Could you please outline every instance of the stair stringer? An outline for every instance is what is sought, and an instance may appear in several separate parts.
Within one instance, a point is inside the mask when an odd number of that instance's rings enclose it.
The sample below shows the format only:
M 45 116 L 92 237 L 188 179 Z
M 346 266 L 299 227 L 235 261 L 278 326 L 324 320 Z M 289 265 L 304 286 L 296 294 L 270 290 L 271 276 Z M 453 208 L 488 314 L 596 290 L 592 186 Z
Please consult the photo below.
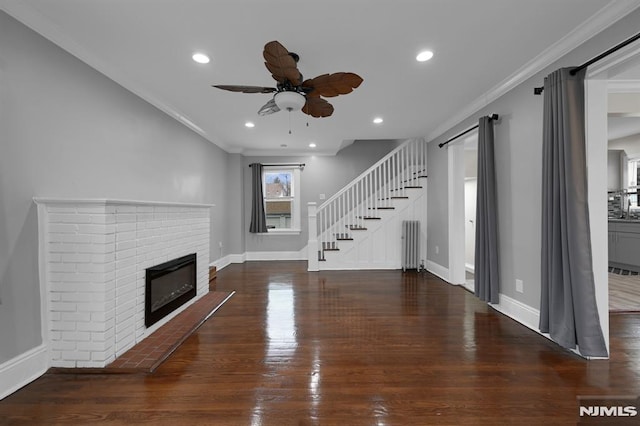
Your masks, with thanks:
M 402 227 L 402 220 L 418 220 L 420 224 L 420 258 L 426 261 L 427 239 L 426 235 L 427 189 L 424 184 L 422 188 L 406 189 L 409 199 L 397 199 L 391 200 L 395 210 L 381 210 L 376 213 L 382 219 L 366 221 L 366 230 L 358 231 L 350 231 L 353 241 L 336 241 L 338 251 L 325 251 L 325 261 L 319 262 L 319 270 L 353 270 L 376 269 L 401 269 Z

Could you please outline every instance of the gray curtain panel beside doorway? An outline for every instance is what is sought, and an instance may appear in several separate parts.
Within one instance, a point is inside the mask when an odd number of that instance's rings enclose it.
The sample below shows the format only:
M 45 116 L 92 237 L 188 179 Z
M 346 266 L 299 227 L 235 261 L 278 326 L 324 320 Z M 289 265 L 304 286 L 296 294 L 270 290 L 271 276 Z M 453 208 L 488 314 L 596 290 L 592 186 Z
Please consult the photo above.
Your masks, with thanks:
M 489 117 L 485 116 L 479 119 L 478 134 L 478 161 L 476 207 L 475 266 L 474 264 L 475 295 L 482 300 L 495 304 L 499 303 L 499 262 L 497 206 L 497 197 L 494 155 L 494 139 L 493 122 Z
M 604 357 L 608 355 L 600 323 L 595 297 L 587 191 L 585 128 L 584 69 L 572 76 L 568 67 L 551 73 L 545 80 L 544 87 L 543 144 L 541 283 L 540 332 L 548 333 L 554 341 L 567 349 L 578 349 L 583 356 Z

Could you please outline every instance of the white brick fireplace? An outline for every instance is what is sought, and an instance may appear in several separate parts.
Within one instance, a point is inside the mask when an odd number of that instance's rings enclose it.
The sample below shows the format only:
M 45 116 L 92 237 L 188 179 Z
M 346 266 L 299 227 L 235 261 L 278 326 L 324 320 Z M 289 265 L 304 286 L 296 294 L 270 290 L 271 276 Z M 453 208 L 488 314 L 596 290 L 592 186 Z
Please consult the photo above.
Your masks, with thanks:
M 210 225 L 210 205 L 112 200 L 78 200 L 37 198 L 40 246 L 40 270 L 43 340 L 49 350 L 50 367 L 104 367 L 208 292 L 208 276 Z M 191 253 L 197 253 L 197 296 L 148 329 L 144 323 L 145 269 Z

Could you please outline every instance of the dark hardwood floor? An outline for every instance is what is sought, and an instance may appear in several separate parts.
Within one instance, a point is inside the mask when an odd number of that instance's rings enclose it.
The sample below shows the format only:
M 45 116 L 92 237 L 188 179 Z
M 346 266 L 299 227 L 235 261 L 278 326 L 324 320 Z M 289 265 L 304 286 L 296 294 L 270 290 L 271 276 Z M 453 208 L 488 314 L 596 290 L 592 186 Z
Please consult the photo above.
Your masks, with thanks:
M 447 284 L 431 275 L 390 271 L 306 273 L 306 262 L 250 262 L 240 265 L 232 265 L 218 272 L 217 289 L 238 292 L 152 374 L 48 374 L 0 402 L 0 424 L 52 425 L 57 424 L 127 424 L 138 423 L 182 425 L 465 425 L 572 425 L 578 421 L 578 396 L 640 395 L 640 314 L 612 315 L 611 360 L 587 361 L 561 349 L 550 341 L 489 308 L 464 289 Z

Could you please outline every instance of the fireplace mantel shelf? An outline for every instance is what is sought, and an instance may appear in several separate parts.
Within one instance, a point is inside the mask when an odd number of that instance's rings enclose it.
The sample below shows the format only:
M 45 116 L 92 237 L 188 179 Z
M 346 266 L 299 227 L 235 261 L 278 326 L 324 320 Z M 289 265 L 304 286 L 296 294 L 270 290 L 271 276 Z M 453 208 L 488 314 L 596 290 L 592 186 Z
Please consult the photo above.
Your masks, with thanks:
M 201 208 L 208 208 L 215 207 L 215 204 L 188 203 L 178 202 L 156 201 L 133 200 L 113 199 L 89 198 L 84 199 L 62 198 L 40 197 L 34 197 L 33 199 L 36 204 L 70 204 L 111 205 L 129 205 L 152 206 L 165 206 L 178 207 Z

